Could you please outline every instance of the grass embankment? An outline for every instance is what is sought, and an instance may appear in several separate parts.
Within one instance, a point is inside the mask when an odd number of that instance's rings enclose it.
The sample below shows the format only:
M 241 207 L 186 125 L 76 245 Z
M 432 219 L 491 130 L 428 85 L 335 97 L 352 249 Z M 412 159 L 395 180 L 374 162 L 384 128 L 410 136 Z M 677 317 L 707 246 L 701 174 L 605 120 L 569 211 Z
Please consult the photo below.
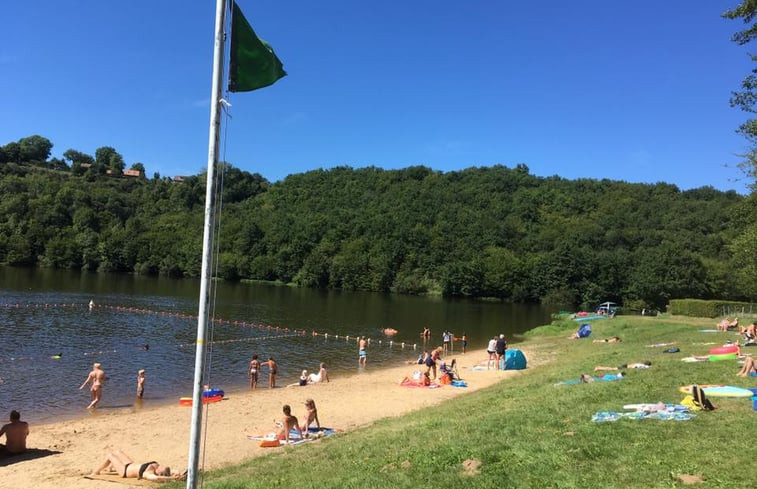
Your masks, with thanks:
M 529 333 L 523 347 L 548 362 L 492 387 L 401 418 L 388 418 L 366 428 L 292 448 L 281 449 L 237 467 L 206 474 L 205 487 L 217 489 L 246 488 L 421 488 L 429 485 L 449 488 L 637 488 L 678 487 L 678 474 L 701 474 L 705 480 L 699 487 L 753 488 L 757 477 L 754 446 L 757 433 L 757 416 L 749 399 L 713 399 L 717 411 L 700 413 L 691 421 L 621 420 L 609 423 L 592 423 L 591 414 L 603 410 L 621 410 L 624 403 L 678 402 L 684 397 L 677 388 L 690 383 L 721 383 L 745 387 L 757 387 L 757 378 L 738 378 L 736 361 L 681 363 L 682 356 L 705 354 L 735 334 L 701 333 L 698 329 L 714 327 L 711 319 L 622 317 L 593 323 L 594 334 L 588 339 L 570 341 L 566 338 L 579 324 L 568 322 L 541 327 Z M 592 374 L 595 365 L 614 365 L 652 360 L 652 369 L 630 371 L 622 381 L 556 386 L 556 382 L 577 377 L 582 373 Z M 663 347 L 650 348 L 645 345 L 676 341 L 681 353 L 662 354 Z M 615 335 L 624 340 L 617 344 L 598 344 L 591 341 Z M 473 383 L 477 372 L 461 372 L 462 377 Z M 479 465 L 477 469 L 466 470 L 467 460 Z

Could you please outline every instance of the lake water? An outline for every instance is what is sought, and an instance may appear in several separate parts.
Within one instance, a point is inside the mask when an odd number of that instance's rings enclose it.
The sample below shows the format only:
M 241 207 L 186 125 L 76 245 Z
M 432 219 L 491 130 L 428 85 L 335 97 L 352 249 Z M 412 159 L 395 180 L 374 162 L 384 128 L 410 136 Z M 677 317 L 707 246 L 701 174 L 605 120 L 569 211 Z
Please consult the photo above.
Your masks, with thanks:
M 100 362 L 108 375 L 99 412 L 177 402 L 180 396 L 191 396 L 193 377 L 199 286 L 200 281 L 0 267 L 0 329 L 3 338 L 0 353 L 0 417 L 12 409 L 20 410 L 23 418 L 37 423 L 83 414 L 90 399 L 88 389 L 78 390 L 94 362 Z M 264 359 L 273 356 L 279 365 L 278 386 L 295 382 L 302 369 L 316 370 L 320 361 L 326 362 L 332 377 L 358 373 L 356 335 L 370 337 L 367 369 L 414 358 L 425 348 L 419 335 L 425 325 L 432 329 L 431 347 L 439 345 L 445 328 L 460 336 L 464 331 L 469 339 L 469 348 L 482 348 L 494 334 L 505 333 L 511 343 L 517 342 L 517 335 L 537 325 L 548 323 L 551 311 L 541 306 L 381 294 L 312 290 L 256 284 L 233 284 L 222 282 L 217 284 L 207 382 L 228 392 L 248 388 L 247 366 L 253 353 Z M 135 405 L 136 373 L 143 367 L 147 373 L 145 400 Z M 381 331 L 387 327 L 399 330 L 391 344 Z M 264 374 L 260 380 L 265 388 L 268 380 Z M 308 334 L 296 333 L 291 330 L 306 330 Z M 97 307 L 87 307 L 91 299 Z

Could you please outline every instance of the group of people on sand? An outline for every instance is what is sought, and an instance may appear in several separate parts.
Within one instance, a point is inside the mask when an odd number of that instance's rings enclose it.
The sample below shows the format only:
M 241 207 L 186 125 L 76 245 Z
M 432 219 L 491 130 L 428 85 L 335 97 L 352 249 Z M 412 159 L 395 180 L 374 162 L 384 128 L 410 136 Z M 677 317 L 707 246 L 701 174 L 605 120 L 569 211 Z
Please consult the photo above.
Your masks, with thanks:
M 304 423 L 300 424 L 298 418 L 291 413 L 291 405 L 285 404 L 282 408 L 283 416 L 279 422 L 276 422 L 277 432 L 277 438 L 289 444 L 292 434 L 298 435 L 298 439 L 308 438 L 310 426 L 314 424 L 318 431 L 321 427 L 315 402 L 313 399 L 307 399 L 304 403 L 306 410 L 304 417 Z
M 303 368 L 301 375 L 296 383 L 291 384 L 287 387 L 301 386 L 305 386 L 322 382 L 330 382 L 327 369 L 325 367 L 325 363 L 321 362 L 320 364 L 318 373 L 311 373 L 309 374 L 307 370 Z
M 414 361 L 408 361 L 407 364 L 414 364 L 426 366 L 425 372 L 416 371 L 413 379 L 406 377 L 401 380 L 399 384 L 406 385 L 410 384 L 415 385 L 429 386 L 439 378 L 444 382 L 443 376 L 450 376 L 450 381 L 452 376 L 452 372 L 455 362 L 454 358 L 448 368 L 447 364 L 441 359 L 444 352 L 443 346 L 439 346 L 430 351 L 426 350 Z

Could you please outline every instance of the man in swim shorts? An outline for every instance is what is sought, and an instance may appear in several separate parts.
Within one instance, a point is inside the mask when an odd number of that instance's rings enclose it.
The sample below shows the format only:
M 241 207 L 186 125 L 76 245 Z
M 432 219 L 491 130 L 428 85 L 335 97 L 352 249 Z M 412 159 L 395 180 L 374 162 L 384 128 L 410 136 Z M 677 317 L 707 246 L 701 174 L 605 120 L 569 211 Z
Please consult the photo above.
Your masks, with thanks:
M 87 378 L 79 389 L 82 389 L 91 382 L 90 393 L 91 391 L 91 402 L 87 407 L 87 409 L 95 408 L 101 399 L 102 387 L 106 378 L 105 372 L 101 368 L 101 363 L 93 363 L 93 370 L 89 373 Z
M 366 366 L 367 358 L 367 353 L 366 349 L 367 347 L 367 342 L 364 336 L 361 336 L 359 340 L 359 365 Z

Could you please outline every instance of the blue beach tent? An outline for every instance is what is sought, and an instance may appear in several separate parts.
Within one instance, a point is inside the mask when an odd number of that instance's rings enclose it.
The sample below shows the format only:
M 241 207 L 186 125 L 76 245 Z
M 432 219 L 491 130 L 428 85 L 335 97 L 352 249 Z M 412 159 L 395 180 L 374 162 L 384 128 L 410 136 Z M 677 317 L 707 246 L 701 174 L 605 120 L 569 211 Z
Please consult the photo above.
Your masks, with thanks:
M 525 356 L 521 350 L 515 349 L 508 349 L 505 353 L 505 370 L 518 370 L 525 369 L 527 365 L 527 361 Z

